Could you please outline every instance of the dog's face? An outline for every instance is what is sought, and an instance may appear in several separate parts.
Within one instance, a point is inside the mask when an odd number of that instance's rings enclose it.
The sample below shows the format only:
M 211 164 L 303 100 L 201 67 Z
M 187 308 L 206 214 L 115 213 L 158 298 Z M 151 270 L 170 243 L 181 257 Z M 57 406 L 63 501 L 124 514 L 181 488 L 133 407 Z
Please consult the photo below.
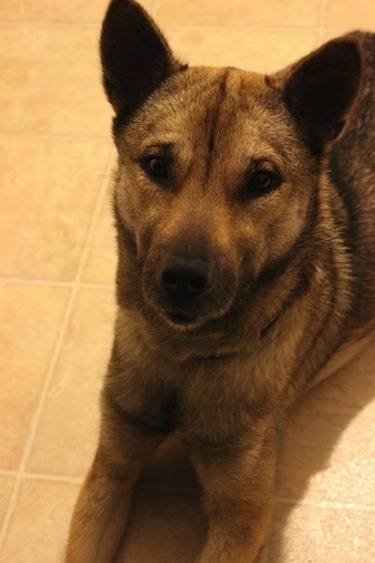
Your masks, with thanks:
M 115 197 L 115 209 L 119 234 L 120 261 L 118 275 L 119 298 L 127 307 L 134 306 L 160 330 L 189 331 L 215 326 L 222 319 L 253 315 L 254 328 L 261 330 L 273 320 L 275 306 L 255 308 L 256 298 L 270 279 L 282 277 L 295 253 L 316 226 L 314 211 L 319 196 L 318 181 L 324 148 L 342 129 L 345 115 L 354 97 L 359 78 L 359 55 L 349 40 L 329 48 L 280 75 L 267 77 L 234 69 L 187 68 L 176 62 L 160 33 L 136 3 L 113 0 L 103 26 L 102 49 L 105 88 L 116 113 L 114 132 L 119 158 Z M 289 275 L 275 290 L 281 302 L 295 286 L 297 278 L 308 277 L 308 263 L 296 270 L 295 277 Z M 317 81 L 317 72 L 323 76 L 323 87 Z
M 254 284 L 270 266 L 281 262 L 303 232 L 315 197 L 313 167 L 306 150 L 296 136 L 295 128 L 288 113 L 278 101 L 279 95 L 267 85 L 263 77 L 232 69 L 216 70 L 203 68 L 187 70 L 171 78 L 152 99 L 147 101 L 132 121 L 116 135 L 120 161 L 116 200 L 120 217 L 133 237 L 143 306 L 154 310 L 170 325 L 177 329 L 190 329 L 225 315 L 238 300 L 250 299 Z

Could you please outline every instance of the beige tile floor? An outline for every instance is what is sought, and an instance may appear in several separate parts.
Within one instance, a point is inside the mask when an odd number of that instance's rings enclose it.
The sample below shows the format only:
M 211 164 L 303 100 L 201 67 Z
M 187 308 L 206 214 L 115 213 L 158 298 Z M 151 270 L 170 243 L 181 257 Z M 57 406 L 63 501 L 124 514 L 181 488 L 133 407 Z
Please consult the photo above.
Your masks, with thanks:
M 61 561 L 72 507 L 95 446 L 98 424 L 97 397 L 110 346 L 113 317 L 114 234 L 111 225 L 108 193 L 114 156 L 109 134 L 110 110 L 101 91 L 97 50 L 99 27 L 107 0 L 0 0 L 0 157 L 1 169 L 0 250 L 0 563 L 53 563 Z M 276 491 L 276 511 L 272 533 L 263 555 L 263 562 L 375 563 L 375 347 L 373 342 L 361 356 L 293 409 L 284 429 Z M 371 0 L 193 0 L 149 0 L 145 3 L 162 25 L 177 53 L 194 63 L 239 66 L 260 71 L 274 71 L 319 45 L 325 39 L 357 26 L 375 30 L 375 3 Z M 158 454 L 141 481 L 120 559 L 134 563 L 164 563 L 191 562 L 204 537 L 205 521 L 200 508 L 199 490 L 181 447 L 173 441 Z

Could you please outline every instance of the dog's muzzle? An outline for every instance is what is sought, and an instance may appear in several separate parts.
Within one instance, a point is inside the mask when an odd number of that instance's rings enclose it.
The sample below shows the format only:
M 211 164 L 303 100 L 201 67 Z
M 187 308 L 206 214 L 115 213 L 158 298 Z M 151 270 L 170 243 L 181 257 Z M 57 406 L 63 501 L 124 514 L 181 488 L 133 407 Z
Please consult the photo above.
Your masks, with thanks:
M 190 256 L 166 253 L 153 260 L 145 269 L 143 276 L 143 288 L 145 301 L 174 327 L 187 329 L 196 327 L 211 319 L 221 317 L 230 308 L 236 288 L 236 277 L 233 271 L 225 264 L 223 259 L 214 261 L 203 257 Z
M 171 308 L 167 313 L 171 321 L 180 324 L 187 324 L 195 318 L 190 316 L 186 312 L 195 307 L 193 302 L 209 293 L 212 286 L 212 275 L 210 266 L 208 262 L 200 259 L 191 259 L 179 257 L 169 257 L 160 269 L 158 282 L 160 289 L 165 295 L 170 302 Z

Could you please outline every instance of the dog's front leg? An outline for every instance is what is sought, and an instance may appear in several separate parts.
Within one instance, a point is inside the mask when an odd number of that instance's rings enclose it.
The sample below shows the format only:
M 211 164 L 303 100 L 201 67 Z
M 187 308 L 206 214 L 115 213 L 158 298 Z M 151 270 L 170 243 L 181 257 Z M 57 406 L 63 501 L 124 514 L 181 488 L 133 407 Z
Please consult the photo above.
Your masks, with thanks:
M 99 444 L 93 464 L 84 484 L 78 499 L 73 516 L 67 550 L 66 563 L 112 563 L 125 529 L 130 507 L 134 485 L 142 469 L 153 451 L 159 444 L 165 436 L 155 433 L 149 433 L 138 427 L 122 421 L 118 415 L 107 411 L 103 419 Z
M 275 457 L 274 437 L 267 433 L 260 442 L 245 450 L 215 449 L 192 450 L 192 458 L 204 490 L 205 509 L 208 517 L 208 538 L 197 563 L 251 563 L 256 557 L 265 539 L 272 514 L 272 495 L 274 479 Z

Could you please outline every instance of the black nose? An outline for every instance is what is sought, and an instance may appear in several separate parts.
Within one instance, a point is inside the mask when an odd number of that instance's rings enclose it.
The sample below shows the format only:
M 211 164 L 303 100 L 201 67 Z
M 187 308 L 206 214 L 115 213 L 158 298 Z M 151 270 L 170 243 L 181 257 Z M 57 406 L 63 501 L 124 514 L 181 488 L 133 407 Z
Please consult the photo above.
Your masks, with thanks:
M 170 298 L 180 304 L 194 299 L 201 295 L 209 289 L 211 285 L 209 270 L 209 266 L 207 262 L 203 260 L 193 259 L 189 259 L 178 257 L 174 257 L 167 260 L 162 268 L 160 280 L 162 286 Z

